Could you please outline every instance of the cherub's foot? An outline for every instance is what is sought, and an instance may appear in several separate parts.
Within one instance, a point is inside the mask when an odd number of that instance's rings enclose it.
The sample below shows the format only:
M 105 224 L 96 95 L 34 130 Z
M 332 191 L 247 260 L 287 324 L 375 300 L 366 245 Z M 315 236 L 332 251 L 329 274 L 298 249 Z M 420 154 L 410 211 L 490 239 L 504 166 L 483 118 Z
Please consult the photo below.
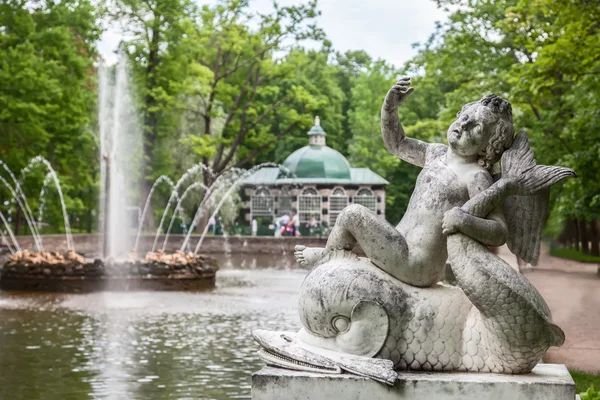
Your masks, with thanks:
M 294 255 L 297 263 L 303 266 L 314 266 L 317 261 L 324 255 L 325 248 L 315 248 L 307 247 L 303 245 L 296 245 Z

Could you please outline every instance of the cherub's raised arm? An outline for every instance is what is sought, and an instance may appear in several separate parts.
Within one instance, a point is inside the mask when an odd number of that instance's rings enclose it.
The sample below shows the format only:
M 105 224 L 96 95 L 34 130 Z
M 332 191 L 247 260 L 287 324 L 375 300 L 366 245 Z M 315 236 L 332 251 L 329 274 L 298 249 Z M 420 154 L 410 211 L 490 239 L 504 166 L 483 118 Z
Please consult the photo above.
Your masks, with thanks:
M 407 86 L 410 84 L 410 78 L 402 78 L 394 84 L 386 96 L 381 111 L 381 130 L 384 143 L 389 152 L 395 155 L 404 161 L 422 167 L 424 166 L 428 144 L 416 139 L 406 137 L 398 115 L 398 107 L 412 92 L 415 89 Z

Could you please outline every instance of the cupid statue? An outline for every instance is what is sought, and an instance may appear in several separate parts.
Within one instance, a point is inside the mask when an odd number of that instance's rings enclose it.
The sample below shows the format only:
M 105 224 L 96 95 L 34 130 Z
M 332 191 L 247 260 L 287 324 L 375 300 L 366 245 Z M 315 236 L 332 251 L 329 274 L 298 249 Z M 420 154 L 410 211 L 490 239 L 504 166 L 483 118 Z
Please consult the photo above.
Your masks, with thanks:
M 402 160 L 423 168 L 419 175 L 405 215 L 396 228 L 363 206 L 351 204 L 340 213 L 324 248 L 296 247 L 295 257 L 299 264 L 313 267 L 302 284 L 299 300 L 300 320 L 303 328 L 297 333 L 256 330 L 253 335 L 262 348 L 258 354 L 267 364 L 287 368 L 328 373 L 350 372 L 391 384 L 397 379 L 396 370 L 500 372 L 516 374 L 530 372 L 550 346 L 561 346 L 565 334 L 552 321 L 550 312 L 542 297 L 526 278 L 490 251 L 487 246 L 498 246 L 507 243 L 510 250 L 525 261 L 535 265 L 539 256 L 541 229 L 546 216 L 550 186 L 576 173 L 568 168 L 537 165 L 524 132 L 514 134 L 511 103 L 493 94 L 464 106 L 447 132 L 448 145 L 427 143 L 406 137 L 398 116 L 397 108 L 413 91 L 409 78 L 401 78 L 388 92 L 381 111 L 382 136 L 387 149 Z M 457 287 L 439 283 L 448 260 L 457 280 Z M 367 257 L 359 257 L 351 251 L 358 243 Z M 501 167 L 501 176 L 495 180 L 491 169 Z

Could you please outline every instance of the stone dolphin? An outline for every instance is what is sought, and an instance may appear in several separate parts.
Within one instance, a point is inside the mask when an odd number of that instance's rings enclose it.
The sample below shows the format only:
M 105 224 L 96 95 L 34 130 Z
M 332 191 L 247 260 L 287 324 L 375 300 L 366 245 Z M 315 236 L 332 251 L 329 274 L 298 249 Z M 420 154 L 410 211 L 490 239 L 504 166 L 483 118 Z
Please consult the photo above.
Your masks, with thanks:
M 264 349 L 280 356 L 279 360 L 261 356 L 268 364 L 291 369 L 300 369 L 289 363 L 299 362 L 314 367 L 313 372 L 328 368 L 330 373 L 340 373 L 346 369 L 331 354 L 351 354 L 362 358 L 373 357 L 391 360 L 387 374 L 392 368 L 397 370 L 458 371 L 518 373 L 528 373 L 540 360 L 547 349 L 564 343 L 564 334 L 551 320 L 550 313 L 533 285 L 527 290 L 541 301 L 542 308 L 523 305 L 521 300 L 501 288 L 491 293 L 480 303 L 473 303 L 460 288 L 440 283 L 430 288 L 417 288 L 398 281 L 376 267 L 367 258 L 361 258 L 348 251 L 341 250 L 332 253 L 309 273 L 302 286 L 299 303 L 300 318 L 303 328 L 296 334 L 262 331 L 254 331 L 254 337 Z M 377 365 L 371 374 L 363 372 L 364 376 L 380 376 L 379 381 L 389 382 L 381 376 L 382 366 Z M 507 264 L 501 274 L 518 273 Z M 286 334 L 289 340 L 286 347 L 282 346 L 281 334 Z M 510 299 L 507 307 L 498 303 Z M 481 275 L 480 279 L 494 280 Z

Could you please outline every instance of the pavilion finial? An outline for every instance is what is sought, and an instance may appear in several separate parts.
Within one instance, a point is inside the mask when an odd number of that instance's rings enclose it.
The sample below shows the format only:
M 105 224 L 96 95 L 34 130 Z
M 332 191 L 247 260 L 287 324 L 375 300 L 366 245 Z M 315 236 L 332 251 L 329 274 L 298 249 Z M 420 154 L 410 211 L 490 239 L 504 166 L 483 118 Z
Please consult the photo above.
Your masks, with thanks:
M 315 116 L 315 118 L 314 122 L 315 126 L 320 126 L 320 120 L 319 116 Z

